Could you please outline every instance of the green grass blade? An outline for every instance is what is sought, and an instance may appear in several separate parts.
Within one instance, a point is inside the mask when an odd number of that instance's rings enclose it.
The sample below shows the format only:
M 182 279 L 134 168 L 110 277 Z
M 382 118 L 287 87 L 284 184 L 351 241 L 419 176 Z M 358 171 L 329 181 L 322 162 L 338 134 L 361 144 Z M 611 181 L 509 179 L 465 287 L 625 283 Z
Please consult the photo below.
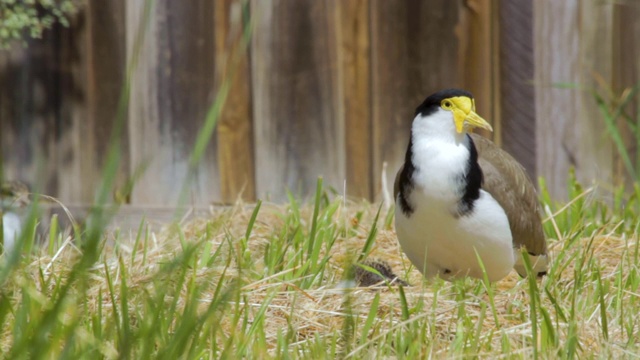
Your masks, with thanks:
M 600 311 L 602 334 L 605 340 L 608 342 L 609 338 L 608 319 L 607 310 L 605 299 L 605 292 L 603 286 L 602 278 L 599 270 L 597 266 L 594 269 L 596 273 L 597 286 L 598 296 Z
M 520 252 L 527 274 L 527 280 L 529 293 L 531 330 L 533 353 L 535 359 L 539 358 L 538 337 L 538 313 L 539 293 L 536 281 L 537 274 L 533 271 L 532 265 L 528 254 L 524 250 Z
M 409 319 L 410 312 L 409 307 L 404 289 L 405 288 L 401 285 L 398 286 L 398 291 L 400 299 L 401 306 L 402 320 L 405 321 Z
M 382 205 L 381 203 L 378 208 L 366 240 L 361 253 L 360 254 L 357 261 L 361 262 L 365 260 L 371 251 L 375 242 L 378 230 L 378 221 L 380 213 L 381 213 Z
M 249 239 L 253 230 L 255 223 L 262 204 L 262 200 L 258 200 L 255 206 L 246 229 L 245 235 L 245 239 Z
M 632 164 L 629 154 L 627 150 L 617 123 L 618 115 L 609 113 L 608 107 L 603 98 L 596 93 L 594 93 L 597 103 L 599 109 L 606 126 L 607 131 L 611 137 L 627 171 L 631 176 L 635 178 L 636 172 Z
M 370 330 L 372 329 L 374 322 L 378 315 L 378 311 L 380 300 L 380 294 L 377 292 L 370 306 L 369 313 L 363 326 L 361 333 L 360 343 L 363 344 L 367 341 L 367 338 Z
M 311 228 L 309 233 L 307 251 L 307 257 L 311 257 L 313 251 L 316 234 L 317 229 L 318 225 L 318 219 L 320 207 L 322 199 L 323 187 L 323 180 L 320 176 L 317 181 L 315 197 L 314 198 L 314 208 L 312 218 Z

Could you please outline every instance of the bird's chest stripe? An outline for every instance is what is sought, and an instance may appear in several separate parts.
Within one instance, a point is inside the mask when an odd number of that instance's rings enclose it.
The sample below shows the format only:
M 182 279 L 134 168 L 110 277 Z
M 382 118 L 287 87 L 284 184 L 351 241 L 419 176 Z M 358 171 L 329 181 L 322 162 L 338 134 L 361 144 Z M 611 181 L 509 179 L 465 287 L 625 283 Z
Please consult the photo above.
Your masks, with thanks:
M 412 150 L 412 142 L 411 139 L 405 157 L 405 164 L 401 173 L 400 172 L 398 201 L 400 209 L 405 216 L 410 216 L 414 211 L 414 207 L 409 200 L 411 193 L 414 187 L 413 178 L 415 171 L 414 162 L 411 160 L 413 155 Z
M 473 141 L 470 136 L 467 135 L 468 143 L 469 155 L 467 163 L 467 167 L 462 179 L 461 179 L 464 184 L 464 193 L 458 204 L 458 216 L 464 216 L 469 214 L 473 211 L 475 202 L 480 196 L 480 191 L 483 181 L 483 174 L 478 162 L 478 157 L 477 150 Z

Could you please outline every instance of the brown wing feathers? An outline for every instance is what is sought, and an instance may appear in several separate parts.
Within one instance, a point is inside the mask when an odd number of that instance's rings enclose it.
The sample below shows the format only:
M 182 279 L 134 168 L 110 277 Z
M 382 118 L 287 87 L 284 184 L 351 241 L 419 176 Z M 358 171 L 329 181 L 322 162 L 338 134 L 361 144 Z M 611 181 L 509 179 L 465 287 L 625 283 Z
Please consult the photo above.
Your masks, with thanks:
M 524 246 L 531 255 L 542 255 L 548 253 L 540 218 L 540 206 L 537 198 L 536 191 L 525 170 L 513 157 L 489 140 L 476 134 L 470 134 L 476 146 L 479 156 L 479 164 L 484 174 L 484 181 L 482 188 L 493 196 L 507 214 L 513 238 L 514 246 L 519 247 Z

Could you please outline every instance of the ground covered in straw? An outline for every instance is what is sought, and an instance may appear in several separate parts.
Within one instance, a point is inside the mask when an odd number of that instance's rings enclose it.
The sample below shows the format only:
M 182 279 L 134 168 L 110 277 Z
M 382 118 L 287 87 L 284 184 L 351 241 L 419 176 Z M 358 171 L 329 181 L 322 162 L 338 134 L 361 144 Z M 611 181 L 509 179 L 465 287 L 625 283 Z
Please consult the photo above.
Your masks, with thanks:
M 142 223 L 138 233 L 92 233 L 91 227 L 73 237 L 54 230 L 43 246 L 27 249 L 31 255 L 5 256 L 0 274 L 2 282 L 0 350 L 5 358 L 241 358 L 400 358 L 533 357 L 633 357 L 640 352 L 640 275 L 638 265 L 637 204 L 617 198 L 609 206 L 593 200 L 593 193 L 576 188 L 569 204 L 555 204 L 546 199 L 546 223 L 553 261 L 547 276 L 541 280 L 523 279 L 514 273 L 494 285 L 471 279 L 452 283 L 423 280 L 399 249 L 393 229 L 393 210 L 374 204 L 348 202 L 321 192 L 309 203 L 241 205 L 225 209 L 212 209 L 211 216 L 186 223 L 169 225 L 160 232 L 150 232 Z M 376 288 L 357 288 L 353 279 L 353 265 L 371 259 L 383 260 L 410 286 L 382 285 Z

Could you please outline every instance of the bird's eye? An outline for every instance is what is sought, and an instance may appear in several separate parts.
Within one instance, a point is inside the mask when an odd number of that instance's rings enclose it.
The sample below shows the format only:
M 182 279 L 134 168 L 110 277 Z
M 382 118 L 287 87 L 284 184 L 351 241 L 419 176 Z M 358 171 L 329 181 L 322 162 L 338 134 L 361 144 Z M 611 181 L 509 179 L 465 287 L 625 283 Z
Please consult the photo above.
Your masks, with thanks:
M 452 106 L 451 102 L 449 101 L 444 101 L 443 103 L 443 107 L 446 109 L 450 109 Z

